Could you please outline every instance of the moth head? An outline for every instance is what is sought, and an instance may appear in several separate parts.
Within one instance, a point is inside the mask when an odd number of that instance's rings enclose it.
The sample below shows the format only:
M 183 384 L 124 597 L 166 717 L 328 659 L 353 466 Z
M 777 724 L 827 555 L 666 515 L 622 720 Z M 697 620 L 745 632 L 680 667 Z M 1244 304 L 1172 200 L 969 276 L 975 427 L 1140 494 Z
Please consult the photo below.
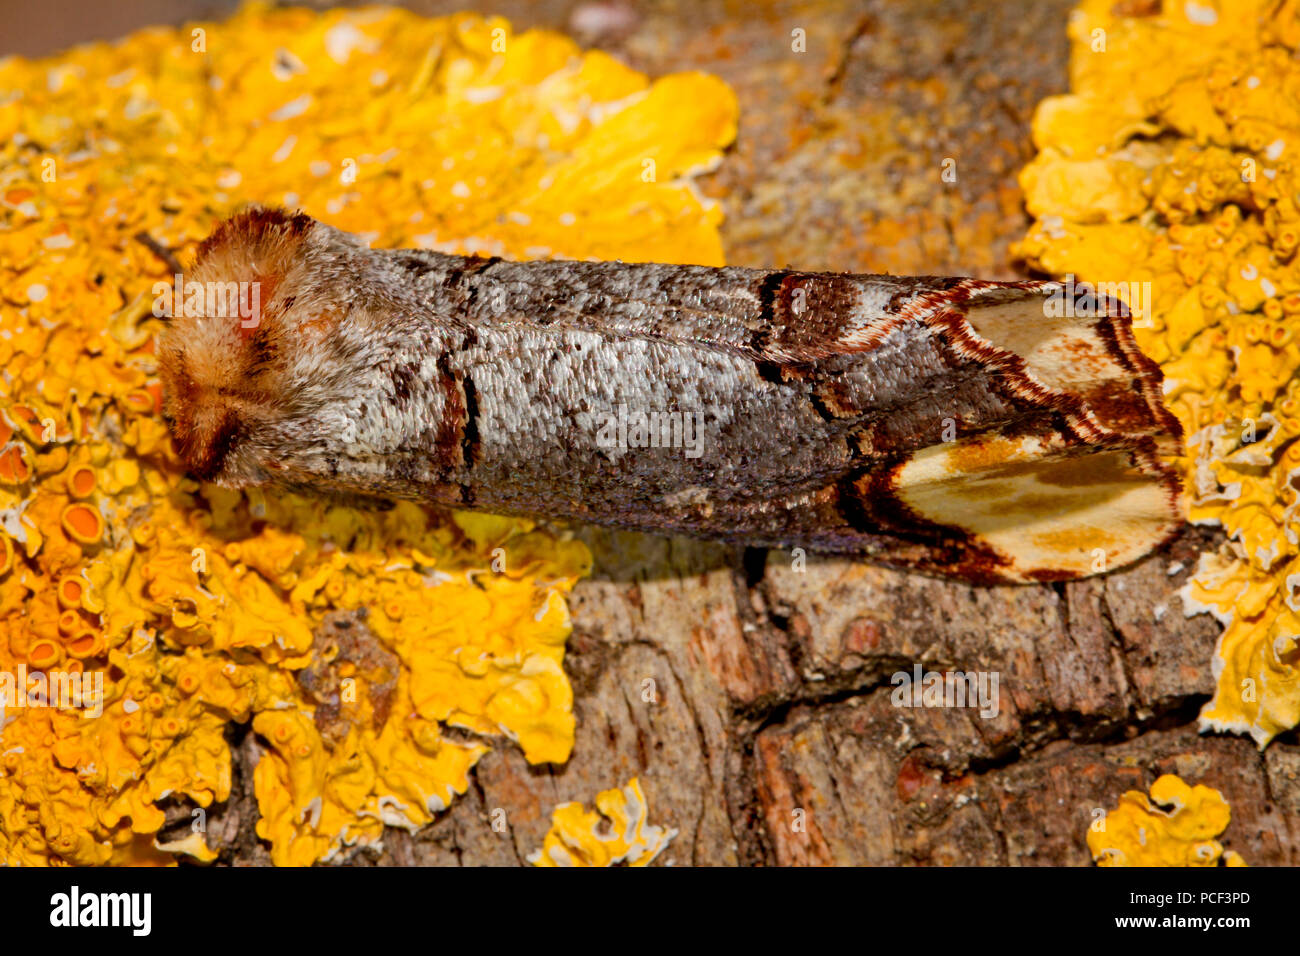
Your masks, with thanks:
M 178 287 L 172 282 L 170 320 L 158 343 L 163 392 L 163 414 L 186 469 L 197 478 L 233 485 L 259 483 L 270 478 L 275 463 L 263 454 L 265 429 L 283 416 L 285 376 L 294 365 L 297 337 L 294 333 L 303 322 L 303 308 L 296 308 L 295 286 L 314 232 L 324 228 L 306 215 L 253 206 L 226 221 L 200 246 L 195 264 Z

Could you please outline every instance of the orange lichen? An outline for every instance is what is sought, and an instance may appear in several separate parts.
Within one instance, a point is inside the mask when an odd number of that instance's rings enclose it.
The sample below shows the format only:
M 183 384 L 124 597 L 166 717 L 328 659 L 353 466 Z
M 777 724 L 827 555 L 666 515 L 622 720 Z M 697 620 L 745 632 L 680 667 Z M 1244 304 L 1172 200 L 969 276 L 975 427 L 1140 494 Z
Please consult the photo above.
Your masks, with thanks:
M 1245 861 L 1234 851 L 1224 852 L 1224 848 L 1215 838 L 1225 830 L 1230 820 L 1229 806 L 1217 790 L 1203 785 L 1189 786 L 1176 776 L 1167 774 L 1158 778 L 1150 787 L 1150 800 L 1142 791 L 1129 790 L 1120 798 L 1118 807 L 1088 829 L 1087 843 L 1095 861 L 1102 866 L 1245 866 Z
M 68 536 L 83 544 L 93 544 L 98 542 L 103 534 L 104 524 L 102 516 L 95 506 L 79 503 L 73 503 L 65 507 L 61 514 L 61 526 Z
M 67 481 L 68 493 L 72 498 L 87 498 L 95 491 L 96 477 L 94 470 L 88 466 L 78 466 L 70 471 Z
M 81 600 L 85 585 L 84 581 L 76 576 L 69 575 L 62 577 L 57 586 L 58 603 L 65 608 L 75 608 L 80 607 Z
M 0 722 L 0 861 L 12 863 L 148 863 L 214 855 L 198 834 L 161 842 L 163 796 L 208 808 L 231 795 L 227 724 L 249 721 L 266 747 L 254 773 L 261 834 L 277 863 L 310 863 L 379 838 L 385 825 L 419 828 L 466 790 L 473 765 L 490 746 L 513 740 L 531 762 L 566 760 L 574 740 L 571 690 L 562 670 L 569 589 L 590 567 L 586 547 L 524 520 L 440 513 L 405 502 L 386 512 L 348 507 L 332 500 L 201 486 L 180 473 L 159 408 L 153 285 L 173 279 L 167 264 L 135 237 L 143 232 L 187 263 L 211 228 L 242 202 L 283 203 L 381 244 L 527 256 L 721 263 L 717 207 L 699 199 L 690 176 L 716 162 L 735 130 L 735 99 L 719 80 L 695 74 L 649 79 L 551 32 L 513 33 L 505 20 L 462 16 L 428 20 L 400 10 L 314 11 L 249 6 L 229 21 L 143 31 L 119 43 L 86 45 L 48 61 L 0 60 L 0 271 L 7 291 L 0 305 L 0 671 L 102 681 L 102 694 L 8 708 Z M 316 639 L 328 614 L 367 609 L 372 655 L 355 660 Z
M 33 643 L 28 650 L 27 661 L 33 669 L 42 670 L 54 667 L 62 660 L 64 652 L 61 646 L 56 642 L 48 640 Z
M 25 445 L 11 444 L 0 451 L 0 483 L 12 485 L 22 485 L 30 479 L 32 472 L 30 461 L 30 454 Z
M 1027 204 L 1037 220 L 1019 252 L 1048 272 L 1117 285 L 1135 307 L 1135 333 L 1142 348 L 1164 366 L 1167 400 L 1188 435 L 1185 471 L 1191 521 L 1224 527 L 1230 540 L 1221 553 L 1204 555 L 1182 595 L 1186 613 L 1212 612 L 1225 626 L 1212 663 L 1218 691 L 1201 714 L 1201 728 L 1249 733 L 1260 746 L 1300 722 L 1300 538 L 1295 520 L 1300 498 L 1300 346 L 1294 333 L 1300 317 L 1300 169 L 1295 160 L 1300 147 L 1300 6 L 1288 0 L 1205 0 L 1196 4 L 1169 3 L 1135 17 L 1109 0 L 1085 0 L 1070 19 L 1072 94 L 1043 101 L 1034 120 L 1034 138 L 1042 151 L 1021 175 Z
M 596 811 L 589 811 L 577 802 L 558 805 L 552 813 L 552 825 L 545 838 L 542 849 L 533 852 L 527 859 L 536 866 L 549 867 L 587 866 L 598 867 L 618 865 L 647 866 L 659 856 L 678 832 L 647 824 L 648 806 L 638 778 L 634 777 L 625 787 L 601 791 L 596 798 Z

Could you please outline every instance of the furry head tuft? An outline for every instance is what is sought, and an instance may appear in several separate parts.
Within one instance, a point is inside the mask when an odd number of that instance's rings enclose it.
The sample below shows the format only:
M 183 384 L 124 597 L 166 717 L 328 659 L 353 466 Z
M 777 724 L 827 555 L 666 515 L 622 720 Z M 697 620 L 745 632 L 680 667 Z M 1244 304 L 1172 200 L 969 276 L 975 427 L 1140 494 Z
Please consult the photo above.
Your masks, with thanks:
M 172 430 L 178 452 L 190 472 L 200 479 L 220 479 L 231 455 L 253 419 L 260 415 L 273 391 L 278 348 L 283 342 L 285 313 L 292 303 L 290 275 L 301 262 L 304 243 L 317 224 L 307 215 L 276 208 L 250 207 L 222 223 L 199 247 L 197 259 L 182 288 L 174 291 L 171 321 L 159 340 L 159 353 L 164 391 L 164 415 Z

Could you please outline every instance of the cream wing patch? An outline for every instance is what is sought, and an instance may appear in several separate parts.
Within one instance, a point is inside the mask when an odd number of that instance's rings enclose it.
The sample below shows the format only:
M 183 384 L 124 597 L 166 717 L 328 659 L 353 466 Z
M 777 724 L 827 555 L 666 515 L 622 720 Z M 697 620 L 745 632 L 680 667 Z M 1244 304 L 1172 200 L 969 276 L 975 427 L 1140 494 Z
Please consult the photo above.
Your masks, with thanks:
M 1131 453 L 1122 449 L 1086 454 L 1072 453 L 1058 437 L 1048 434 L 1032 434 L 1016 437 L 988 436 L 927 447 L 901 466 L 895 474 L 895 494 L 911 511 L 929 522 L 960 529 L 995 552 L 1006 563 L 1005 576 L 1026 581 L 1100 573 L 1130 563 L 1150 550 L 1151 542 L 1174 530 L 1167 489 L 1130 461 Z

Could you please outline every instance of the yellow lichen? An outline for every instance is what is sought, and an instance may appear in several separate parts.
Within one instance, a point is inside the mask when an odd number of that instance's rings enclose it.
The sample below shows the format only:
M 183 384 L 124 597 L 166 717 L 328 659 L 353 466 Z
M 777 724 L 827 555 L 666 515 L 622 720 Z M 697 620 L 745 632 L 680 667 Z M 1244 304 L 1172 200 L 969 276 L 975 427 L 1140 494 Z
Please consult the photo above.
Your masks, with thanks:
M 1300 63 L 1300 5 L 1293 0 L 1207 0 L 1194 4 L 1165 2 L 1162 11 L 1131 17 L 1109 0 L 1085 0 L 1070 19 L 1072 94 L 1043 101 L 1034 119 L 1034 138 L 1041 151 L 1021 176 L 1028 207 L 1037 220 L 1019 252 L 1044 270 L 1094 283 L 1119 283 L 1121 296 L 1133 299 L 1137 342 L 1165 369 L 1167 400 L 1187 432 L 1185 471 L 1191 521 L 1222 526 L 1230 539 L 1222 553 L 1204 555 L 1182 597 L 1186 613 L 1211 612 L 1225 625 L 1213 662 L 1218 690 L 1201 715 L 1201 728 L 1249 733 L 1260 746 L 1300 722 L 1300 538 L 1295 519 L 1300 503 L 1300 345 L 1296 336 L 1300 314 Z
M 647 866 L 662 852 L 676 835 L 677 831 L 647 824 L 648 806 L 638 778 L 634 777 L 625 787 L 601 791 L 596 798 L 596 811 L 587 811 L 580 803 L 572 802 L 557 806 L 552 813 L 552 825 L 544 840 L 542 848 L 529 855 L 529 862 L 542 867 L 587 866 L 598 867 L 618 865 Z
M 1226 828 L 1230 820 L 1229 806 L 1218 790 L 1202 785 L 1190 787 L 1175 775 L 1166 774 L 1158 778 L 1150 787 L 1150 798 L 1140 791 L 1129 790 L 1120 798 L 1118 807 L 1088 830 L 1087 843 L 1095 861 L 1102 866 L 1246 866 L 1244 860 L 1233 851 L 1226 852 L 1216 839 Z
M 505 20 L 461 16 L 428 20 L 400 10 L 314 11 L 248 6 L 229 21 L 142 31 L 118 43 L 87 45 L 46 61 L 0 60 L 0 563 L 0 670 L 16 688 L 0 721 L 0 861 L 23 864 L 168 862 L 178 853 L 213 858 L 195 837 L 158 841 L 166 795 L 207 808 L 231 795 L 231 758 L 224 735 L 229 722 L 250 722 L 265 746 L 253 781 L 274 862 L 305 865 L 378 838 L 385 824 L 416 829 L 466 789 L 472 766 L 494 741 L 513 740 L 531 762 L 565 761 L 574 741 L 572 693 L 561 666 L 569 624 L 565 595 L 591 562 L 585 546 L 523 520 L 435 512 L 406 502 L 386 512 L 256 489 L 241 493 L 196 484 L 181 473 L 162 419 L 153 339 L 155 283 L 171 281 L 169 266 L 137 237 L 142 232 L 186 263 L 213 226 L 243 202 L 284 203 L 385 246 L 414 246 L 524 258 L 547 256 L 721 264 L 717 208 L 700 200 L 689 177 L 716 162 L 735 131 L 735 99 L 722 82 L 700 74 L 648 78 L 552 32 L 513 33 Z M 327 614 L 367 608 L 366 625 L 395 673 L 337 658 L 315 639 Z M 102 680 L 102 694 L 48 701 L 66 675 Z M 325 703 L 303 680 L 331 667 Z M 449 725 L 480 735 L 474 743 L 444 734 Z

